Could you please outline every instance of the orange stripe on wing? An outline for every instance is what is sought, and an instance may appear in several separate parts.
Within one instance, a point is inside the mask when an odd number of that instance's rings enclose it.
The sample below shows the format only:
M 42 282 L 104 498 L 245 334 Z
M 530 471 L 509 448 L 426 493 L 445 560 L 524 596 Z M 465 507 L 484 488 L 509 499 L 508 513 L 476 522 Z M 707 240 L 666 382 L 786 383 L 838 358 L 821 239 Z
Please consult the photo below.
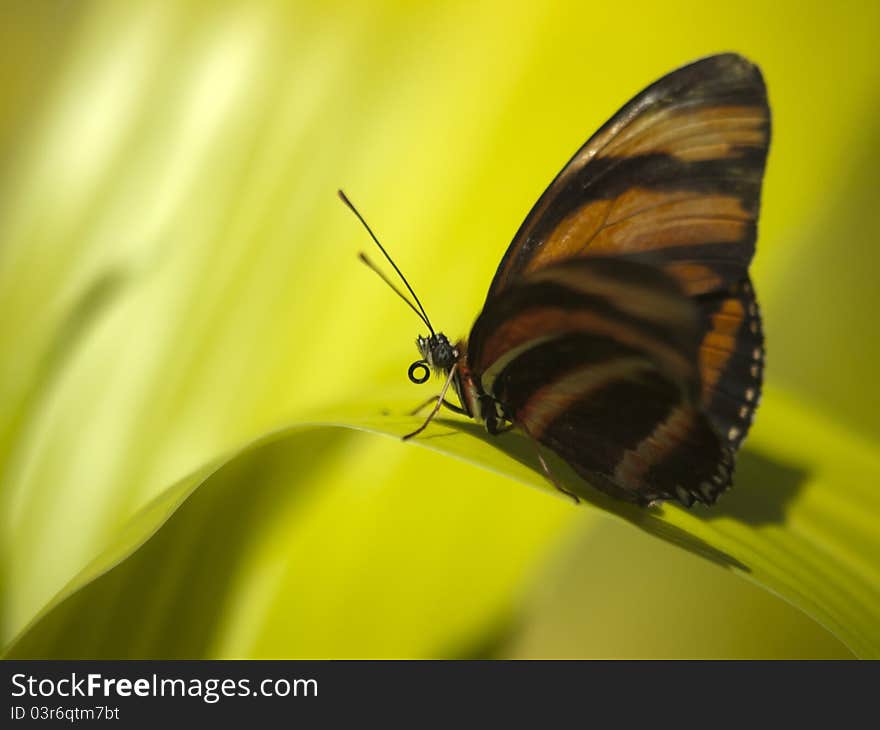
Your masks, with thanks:
M 524 272 L 539 270 L 552 262 L 588 253 L 636 251 L 695 243 L 738 241 L 745 235 L 747 225 L 754 217 L 744 209 L 739 196 L 696 194 L 692 191 L 653 191 L 639 187 L 633 187 L 612 200 L 600 200 L 583 205 L 561 221 L 526 266 Z M 660 230 L 665 237 L 654 236 Z
M 708 243 L 735 243 L 744 239 L 747 232 L 747 222 L 738 217 L 707 213 L 698 217 L 694 215 L 668 216 L 637 216 L 625 219 L 615 225 L 606 227 L 597 234 L 590 245 L 591 251 L 600 252 L 629 253 L 692 245 L 700 245 Z
M 524 272 L 534 271 L 544 267 L 553 262 L 580 255 L 601 229 L 607 224 L 608 216 L 615 204 L 615 200 L 598 200 L 582 206 L 570 214 L 559 223 L 543 245 L 524 268 Z
M 663 267 L 665 271 L 676 279 L 688 296 L 694 296 L 716 290 L 723 284 L 723 277 L 711 267 L 703 264 L 687 262 L 672 262 Z
M 668 325 L 673 324 L 682 328 L 696 326 L 696 312 L 692 303 L 677 290 L 671 282 L 668 288 L 648 288 L 643 282 L 611 277 L 606 273 L 592 272 L 583 268 L 569 269 L 558 267 L 536 272 L 528 278 L 531 284 L 546 282 L 563 286 L 575 292 L 600 297 L 620 311 L 646 321 Z
M 711 330 L 704 337 L 699 348 L 699 362 L 704 395 L 714 388 L 722 371 L 724 366 L 735 351 L 736 341 L 734 335 L 718 333 Z
M 686 190 L 656 192 L 644 188 L 634 187 L 619 196 L 615 199 L 613 210 L 607 217 L 607 225 L 613 225 L 633 217 L 650 214 L 653 221 L 662 221 L 668 219 L 677 219 L 690 216 L 697 217 L 715 216 L 745 221 L 751 220 L 753 216 L 743 208 L 741 199 L 734 195 L 702 194 Z
M 681 406 L 673 409 L 665 420 L 659 423 L 652 433 L 633 449 L 627 450 L 615 469 L 614 478 L 617 482 L 627 485 L 640 484 L 649 468 L 661 459 L 673 449 L 687 439 L 688 431 L 694 425 L 695 410 L 686 406 Z
M 668 154 L 687 161 L 730 158 L 737 155 L 740 147 L 760 147 L 767 143 L 768 133 L 767 126 L 768 118 L 765 108 L 754 106 L 709 106 L 674 110 L 662 109 L 642 116 L 602 149 L 598 157 L 620 157 L 653 154 Z

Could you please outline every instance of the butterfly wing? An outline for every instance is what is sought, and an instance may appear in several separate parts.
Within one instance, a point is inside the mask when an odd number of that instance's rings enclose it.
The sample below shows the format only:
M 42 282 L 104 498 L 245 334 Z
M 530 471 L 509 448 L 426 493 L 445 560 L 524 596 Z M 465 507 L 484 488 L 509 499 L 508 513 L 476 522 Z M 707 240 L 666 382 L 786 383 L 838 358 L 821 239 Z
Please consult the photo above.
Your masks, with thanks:
M 560 172 L 529 213 L 504 256 L 491 285 L 487 299 L 491 299 L 521 275 L 563 259 L 596 253 L 655 253 L 660 261 L 683 269 L 695 286 L 713 290 L 742 278 L 754 251 L 760 192 L 770 136 L 770 116 L 764 83 L 758 68 L 737 54 L 721 54 L 700 60 L 668 74 L 638 94 L 589 139 Z
M 701 385 L 698 364 L 701 322 L 699 309 L 674 278 L 655 267 L 620 257 L 592 257 L 568 260 L 525 275 L 486 304 L 471 333 L 467 355 L 469 368 L 484 392 L 498 404 L 506 418 L 558 454 L 592 484 L 617 497 L 643 503 L 672 497 L 688 505 L 696 499 L 710 504 L 729 483 L 733 454 L 699 407 Z
M 770 116 L 765 86 L 759 69 L 738 54 L 723 54 L 705 58 L 668 74 L 641 92 L 620 110 L 574 155 L 533 207 L 504 256 L 490 287 L 486 307 L 521 277 L 565 259 L 607 254 L 623 255 L 658 266 L 674 277 L 696 303 L 700 322 L 698 361 L 701 373 L 702 405 L 731 448 L 738 448 L 747 432 L 760 394 L 764 354 L 760 318 L 747 270 L 754 252 L 761 187 L 770 137 Z

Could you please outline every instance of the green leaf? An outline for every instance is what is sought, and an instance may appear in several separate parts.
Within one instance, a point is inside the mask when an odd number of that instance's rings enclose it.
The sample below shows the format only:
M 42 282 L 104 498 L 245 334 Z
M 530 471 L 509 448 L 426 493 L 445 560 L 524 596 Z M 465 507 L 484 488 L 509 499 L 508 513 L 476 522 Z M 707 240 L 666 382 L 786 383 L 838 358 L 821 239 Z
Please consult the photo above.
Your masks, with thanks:
M 326 656 L 452 656 L 475 644 L 513 609 L 509 599 L 534 571 L 561 528 L 576 516 L 565 504 L 492 478 L 466 482 L 467 468 L 435 463 L 452 482 L 449 491 L 420 500 L 419 483 L 393 482 L 395 473 L 415 470 L 394 466 L 396 452 L 406 451 L 398 443 L 380 451 L 347 431 L 311 424 L 275 433 L 175 485 L 130 521 L 111 548 L 96 559 L 64 589 L 5 655 L 11 657 L 61 657 Z M 497 524 L 489 530 L 479 504 L 491 503 Z
M 880 518 L 880 495 L 860 486 L 880 478 L 880 458 L 871 448 L 860 448 L 830 425 L 776 392 L 763 407 L 761 423 L 741 461 L 735 487 L 715 508 L 685 510 L 672 506 L 644 509 L 613 500 L 575 480 L 556 459 L 553 471 L 587 498 L 589 504 L 737 572 L 797 606 L 837 636 L 858 656 L 880 656 L 880 577 L 876 562 L 858 557 L 880 555 L 880 539 L 873 527 Z M 168 585 L 198 592 L 190 581 L 206 580 L 218 587 L 245 544 L 266 528 L 267 510 L 283 509 L 278 490 L 288 489 L 295 503 L 322 487 L 308 486 L 310 465 L 335 456 L 341 443 L 324 432 L 329 424 L 392 435 L 408 432 L 417 421 L 407 417 L 382 416 L 358 420 L 326 419 L 273 434 L 219 463 L 212 464 L 167 491 L 132 522 L 115 543 L 52 602 L 58 607 L 13 646 L 8 656 L 103 655 L 102 645 L 109 656 L 185 656 L 209 649 L 201 640 L 219 633 L 199 611 L 189 618 L 176 612 L 173 620 L 183 626 L 201 626 L 203 633 L 181 635 L 166 628 L 146 637 L 128 633 L 142 611 L 145 625 L 154 614 L 157 586 Z M 555 492 L 535 467 L 533 446 L 515 434 L 489 438 L 466 422 L 444 419 L 431 425 L 419 445 L 474 463 L 551 493 Z M 346 505 L 334 510 L 332 536 L 297 525 L 306 536 L 285 540 L 286 562 L 319 560 L 364 530 L 364 520 Z M 511 562 L 513 545 L 523 548 L 524 526 L 540 542 L 548 525 L 555 529 L 577 508 L 572 506 L 523 522 L 524 514 L 519 514 L 518 539 L 494 555 L 481 550 L 472 562 L 485 561 L 483 575 Z M 306 656 L 324 653 L 335 656 L 370 654 L 371 645 L 346 634 L 345 641 L 313 645 L 293 640 L 286 653 Z M 92 583 L 134 550 L 200 485 L 203 492 L 221 492 L 202 496 L 120 570 Z M 197 542 L 206 565 L 195 559 L 180 561 L 177 575 L 166 573 L 209 521 L 212 548 Z M 79 617 L 103 613 L 113 611 L 101 627 L 104 646 L 92 634 L 72 630 Z M 378 606 L 365 599 L 376 586 L 359 586 L 364 595 L 357 615 L 375 632 L 375 624 L 363 618 Z M 270 474 L 274 490 L 256 481 L 254 475 Z M 508 535 L 512 524 L 500 511 L 496 516 Z M 404 644 L 406 653 L 428 652 L 428 647 Z M 242 504 L 241 487 L 259 485 Z M 395 632 L 382 646 L 400 644 L 401 636 Z M 346 559 L 364 555 L 348 546 Z M 295 606 L 311 602 L 299 597 L 286 607 Z M 123 611 L 112 605 L 121 600 L 128 607 Z M 330 622 L 338 636 L 342 622 Z M 848 481 L 857 474 L 862 476 L 859 485 Z M 341 499 L 363 499 L 348 492 Z M 405 492 L 393 496 L 406 502 Z M 357 582 L 346 591 L 358 592 Z M 472 529 L 481 531 L 479 518 Z M 458 514 L 455 528 L 463 528 Z
M 845 659 L 854 657 L 843 645 L 804 614 L 759 587 L 692 554 L 662 542 L 623 523 L 607 520 L 571 537 L 564 551 L 554 558 L 530 592 L 515 628 L 495 650 L 495 655 L 516 658 L 546 658 L 695 659 L 724 657 L 730 659 Z

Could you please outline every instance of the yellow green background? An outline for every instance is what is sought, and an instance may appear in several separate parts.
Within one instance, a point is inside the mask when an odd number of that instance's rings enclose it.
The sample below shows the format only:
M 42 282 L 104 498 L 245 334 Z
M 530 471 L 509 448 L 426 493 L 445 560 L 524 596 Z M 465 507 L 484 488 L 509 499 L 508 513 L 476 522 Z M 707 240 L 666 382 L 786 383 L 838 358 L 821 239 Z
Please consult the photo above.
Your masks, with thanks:
M 11 657 L 841 657 L 880 655 L 880 436 L 877 336 L 880 136 L 880 3 L 294 2 L 23 2 L 4 2 L 0 48 L 0 644 Z M 343 186 L 395 255 L 436 323 L 452 336 L 466 335 L 509 239 L 540 192 L 582 141 L 635 92 L 664 73 L 696 57 L 728 49 L 743 53 L 762 66 L 775 119 L 754 274 L 768 337 L 767 391 L 732 491 L 714 511 L 667 508 L 647 514 L 602 499 L 575 508 L 526 466 L 515 438 L 492 443 L 447 418 L 416 444 L 396 439 L 418 422 L 401 414 L 431 393 L 406 381 L 420 322 L 355 257 L 370 242 L 334 195 Z

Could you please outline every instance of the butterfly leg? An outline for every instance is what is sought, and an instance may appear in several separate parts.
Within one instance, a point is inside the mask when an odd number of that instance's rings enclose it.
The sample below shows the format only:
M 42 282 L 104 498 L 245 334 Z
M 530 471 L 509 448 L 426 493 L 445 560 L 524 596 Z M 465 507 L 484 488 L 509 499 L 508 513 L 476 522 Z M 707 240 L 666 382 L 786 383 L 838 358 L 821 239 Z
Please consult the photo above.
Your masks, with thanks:
M 515 425 L 511 422 L 499 425 L 499 420 L 490 413 L 486 420 L 486 425 L 488 433 L 493 436 L 505 433 L 513 429 Z
M 439 396 L 432 396 L 416 408 L 408 412 L 407 415 L 416 415 L 429 405 L 434 404 Z M 442 406 L 460 415 L 468 415 L 466 410 L 442 398 Z
M 521 427 L 535 447 L 536 454 L 545 476 L 555 487 L 558 490 L 572 499 L 576 504 L 580 504 L 580 498 L 575 494 L 569 490 L 563 487 L 553 474 L 542 454 L 539 443 L 524 426 Z
M 555 487 L 558 490 L 572 499 L 575 504 L 580 504 L 580 498 L 574 493 L 563 487 L 555 478 L 543 456 L 536 442 L 534 442 L 536 447 L 536 453 L 545 475 Z
M 434 418 L 444 403 L 446 403 L 445 398 L 446 393 L 452 381 L 457 368 L 457 364 L 452 366 L 448 376 L 440 393 L 436 398 L 435 405 L 425 421 L 419 428 L 412 432 L 403 436 L 402 439 L 407 440 L 421 433 L 429 424 Z M 417 410 L 421 410 L 426 403 Z

